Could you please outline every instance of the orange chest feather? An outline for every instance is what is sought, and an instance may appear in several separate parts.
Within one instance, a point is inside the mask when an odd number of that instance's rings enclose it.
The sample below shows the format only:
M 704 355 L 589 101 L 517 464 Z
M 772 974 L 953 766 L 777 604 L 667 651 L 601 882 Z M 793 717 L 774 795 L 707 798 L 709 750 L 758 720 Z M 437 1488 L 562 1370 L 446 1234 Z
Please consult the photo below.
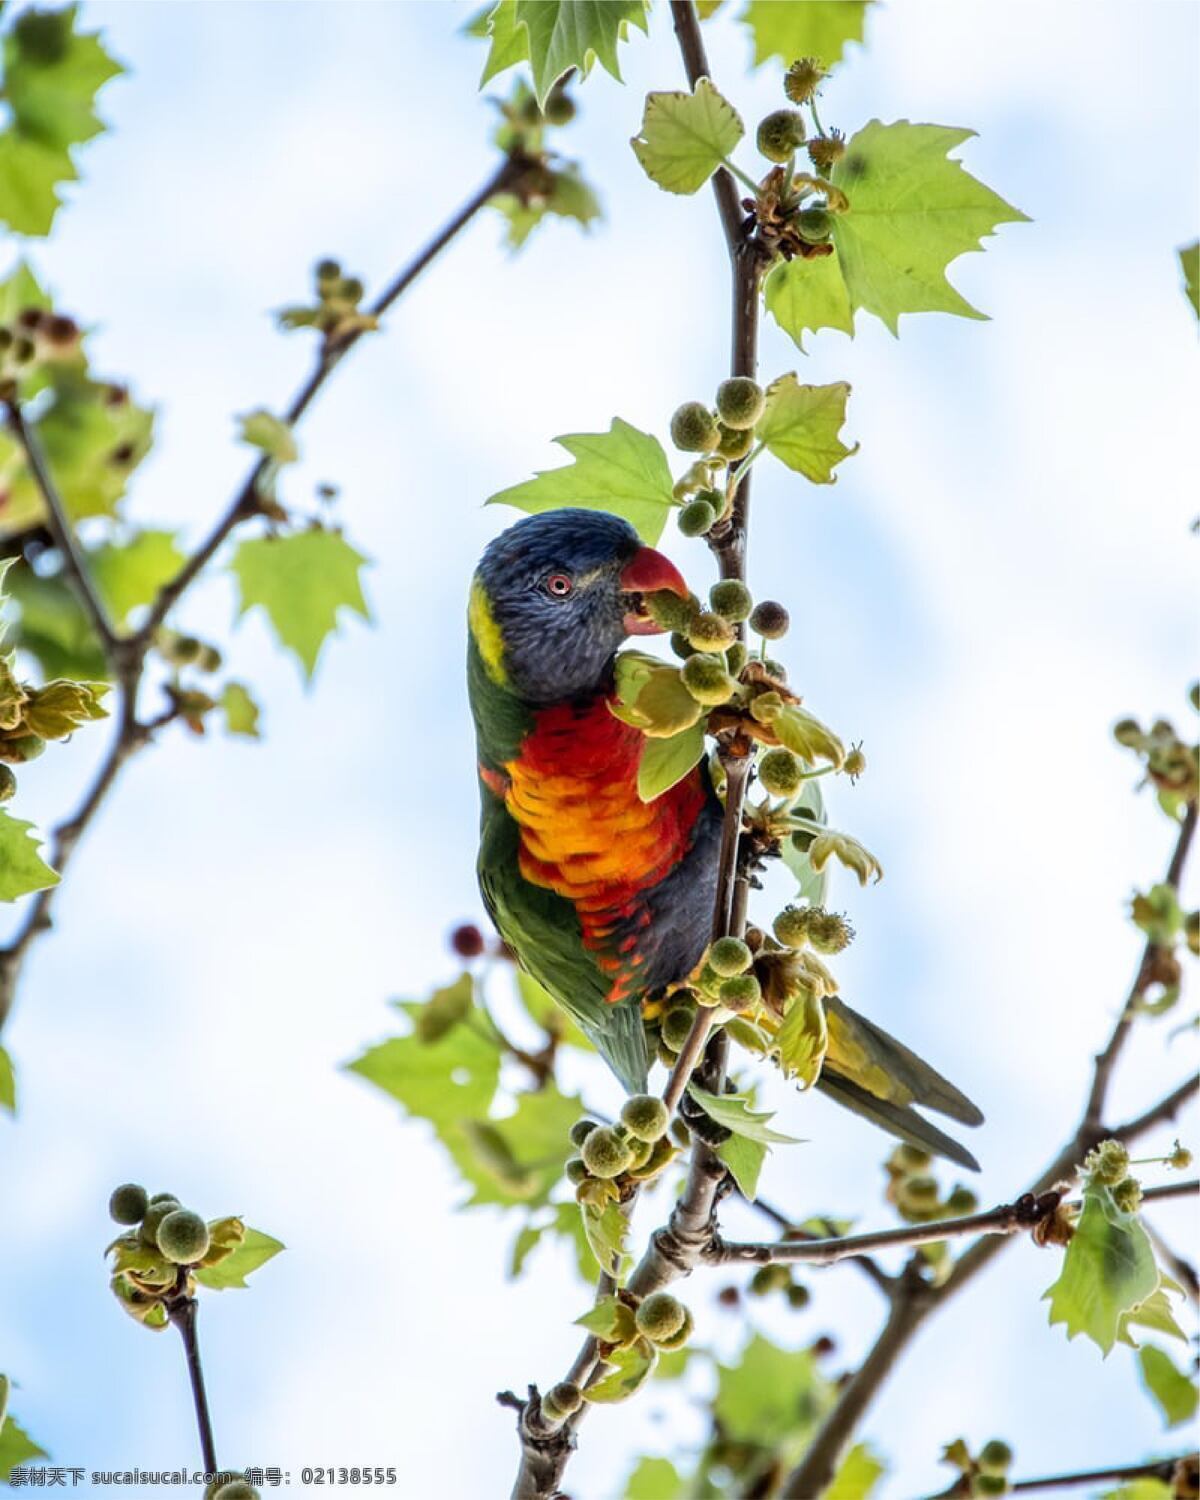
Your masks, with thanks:
M 559 705 L 539 711 L 517 757 L 507 763 L 506 806 L 521 829 L 521 871 L 527 880 L 569 897 L 583 916 L 585 928 L 602 927 L 601 918 L 626 913 L 638 892 L 658 883 L 686 853 L 705 794 L 698 772 L 647 804 L 637 796 L 637 771 L 644 740 L 640 731 L 614 718 L 602 696 L 585 703 Z

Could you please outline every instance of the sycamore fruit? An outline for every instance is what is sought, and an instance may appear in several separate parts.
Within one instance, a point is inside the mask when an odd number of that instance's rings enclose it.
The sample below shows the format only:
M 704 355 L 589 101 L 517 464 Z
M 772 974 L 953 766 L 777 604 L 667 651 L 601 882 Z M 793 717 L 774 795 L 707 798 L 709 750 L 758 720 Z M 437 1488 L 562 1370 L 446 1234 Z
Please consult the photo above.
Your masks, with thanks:
M 158 1249 L 157 1232 L 160 1224 L 170 1214 L 182 1206 L 171 1197 L 157 1201 L 151 1200 L 142 1219 L 140 1228 L 138 1232 L 140 1241 L 151 1249 Z
M 781 746 L 767 751 L 762 757 L 758 765 L 759 779 L 764 789 L 771 795 L 788 798 L 799 792 L 804 780 L 803 767 L 793 752 Z
M 728 936 L 719 938 L 709 947 L 707 961 L 716 975 L 723 979 L 743 974 L 749 969 L 752 959 L 750 948 L 741 938 Z
M 617 1177 L 631 1165 L 633 1154 L 628 1144 L 610 1127 L 599 1126 L 588 1135 L 581 1146 L 581 1156 L 590 1174 L 598 1179 L 609 1179 Z
M 820 60 L 814 57 L 804 57 L 794 61 L 787 71 L 784 81 L 784 93 L 795 104 L 802 104 L 808 102 L 818 90 L 819 86 L 826 75 L 826 71 Z
M 665 630 L 684 633 L 699 610 L 699 603 L 694 596 L 683 598 L 669 590 L 659 590 L 643 595 L 643 601 L 651 617 Z
M 690 1310 L 685 1308 L 683 1322 L 677 1331 L 669 1337 L 662 1337 L 654 1341 L 660 1349 L 668 1351 L 676 1350 L 684 1346 L 690 1338 L 694 1329 L 694 1321 Z
M 795 226 L 801 238 L 810 244 L 820 244 L 828 241 L 832 233 L 833 223 L 832 217 L 826 208 L 819 206 L 813 206 L 799 211 L 795 217 Z
M 682 681 L 690 694 L 698 702 L 707 706 L 713 706 L 727 702 L 734 690 L 735 683 L 719 660 L 712 656 L 698 652 L 685 661 L 680 669 Z
M 17 786 L 16 776 L 8 765 L 0 763 L 0 804 L 9 801 L 15 793 Z
M 1013 1450 L 1007 1442 L 999 1439 L 992 1439 L 987 1442 L 979 1452 L 978 1462 L 985 1471 L 1004 1473 L 1013 1462 Z
M 713 611 L 701 611 L 693 616 L 684 631 L 691 645 L 699 651 L 711 652 L 724 650 L 733 644 L 737 638 L 735 629 L 729 620 Z
M 804 143 L 806 135 L 803 117 L 797 109 L 781 108 L 770 113 L 759 123 L 756 135 L 756 144 L 761 154 L 772 162 L 781 163 L 788 161 L 798 147 Z
M 854 929 L 842 915 L 817 908 L 810 913 L 808 928 L 808 941 L 817 952 L 828 955 L 839 953 L 849 946 L 854 937 Z
M 685 403 L 677 408 L 671 419 L 670 426 L 671 439 L 677 448 L 685 452 L 708 452 L 715 449 L 719 440 L 719 434 L 716 421 L 710 410 L 701 403 L 692 401 Z
M 192 1264 L 202 1259 L 209 1249 L 210 1241 L 209 1231 L 206 1223 L 198 1214 L 183 1208 L 173 1208 L 157 1223 L 156 1242 L 159 1249 L 166 1258 L 178 1264 Z
M 723 381 L 716 392 L 716 407 L 719 420 L 728 428 L 739 430 L 752 429 L 762 417 L 765 407 L 765 394 L 757 382 L 747 377 L 735 376 Z
M 790 622 L 788 612 L 783 605 L 775 601 L 765 600 L 755 606 L 749 618 L 751 629 L 765 639 L 773 640 L 783 637 L 787 632 Z
M 695 1021 L 696 1008 L 689 1004 L 680 1004 L 672 1007 L 663 1017 L 661 1023 L 661 1033 L 663 1042 L 673 1054 L 677 1054 L 683 1046 Z
M 583 1118 L 575 1123 L 570 1129 L 569 1138 L 576 1147 L 581 1147 L 588 1136 L 598 1127 L 596 1122 L 588 1118 Z
M 661 1291 L 650 1294 L 642 1301 L 636 1310 L 635 1319 L 638 1330 L 644 1337 L 657 1344 L 676 1335 L 684 1325 L 687 1317 L 687 1308 L 669 1293 Z
M 744 458 L 749 454 L 753 446 L 754 434 L 752 429 L 740 430 L 731 428 L 723 423 L 718 423 L 719 439 L 716 452 L 719 457 L 728 462 L 735 462 Z
M 559 1423 L 580 1409 L 583 1399 L 579 1386 L 572 1382 L 560 1382 L 554 1386 L 543 1396 L 541 1404 L 543 1416 L 552 1422 Z
M 819 173 L 826 177 L 839 160 L 844 156 L 846 148 L 844 137 L 841 132 L 834 130 L 828 134 L 810 140 L 807 147 L 809 158 Z
M 149 1200 L 145 1189 L 138 1184 L 126 1183 L 117 1187 L 110 1196 L 109 1205 L 109 1216 L 118 1224 L 129 1226 L 140 1223 L 149 1206 Z
M 727 670 L 734 676 L 738 676 L 745 666 L 748 658 L 748 652 L 745 643 L 741 641 L 736 641 L 726 650 L 726 660 Z
M 587 1169 L 581 1157 L 576 1156 L 567 1160 L 564 1170 L 567 1178 L 573 1185 L 578 1185 L 588 1177 Z
M 761 988 L 758 980 L 754 974 L 746 973 L 733 976 L 722 981 L 718 992 L 721 1003 L 731 1010 L 744 1010 L 757 1003 L 761 996 Z
M 653 1144 L 665 1134 L 669 1124 L 669 1112 L 663 1100 L 653 1095 L 644 1094 L 632 1096 L 625 1101 L 621 1111 L 621 1122 L 625 1129 L 640 1142 Z
M 1121 1181 L 1128 1175 L 1129 1151 L 1122 1142 L 1111 1138 L 1103 1141 L 1086 1156 L 1084 1163 L 1085 1169 L 1096 1183 L 1112 1186 Z
M 748 618 L 753 609 L 753 599 L 747 586 L 738 579 L 724 579 L 711 586 L 709 597 L 712 612 L 733 623 L 740 623 Z
M 711 529 L 717 518 L 717 511 L 706 499 L 696 498 L 681 508 L 677 520 L 678 527 L 682 534 L 688 537 L 698 537 L 704 535 Z

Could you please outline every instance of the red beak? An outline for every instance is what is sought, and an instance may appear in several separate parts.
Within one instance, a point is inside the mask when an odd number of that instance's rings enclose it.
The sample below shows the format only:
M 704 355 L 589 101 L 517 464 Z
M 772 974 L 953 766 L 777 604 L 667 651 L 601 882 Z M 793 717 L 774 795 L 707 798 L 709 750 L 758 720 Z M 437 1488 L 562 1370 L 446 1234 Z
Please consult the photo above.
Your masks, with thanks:
M 625 592 L 643 594 L 666 590 L 688 599 L 690 592 L 681 574 L 665 556 L 650 547 L 640 547 L 620 575 L 620 587 Z M 661 633 L 663 628 L 640 608 L 626 612 L 624 619 L 626 634 L 635 635 Z
M 668 590 L 683 598 L 689 597 L 689 590 L 682 576 L 668 558 L 652 548 L 643 546 L 637 551 L 620 576 L 620 586 L 623 591 L 645 593 Z

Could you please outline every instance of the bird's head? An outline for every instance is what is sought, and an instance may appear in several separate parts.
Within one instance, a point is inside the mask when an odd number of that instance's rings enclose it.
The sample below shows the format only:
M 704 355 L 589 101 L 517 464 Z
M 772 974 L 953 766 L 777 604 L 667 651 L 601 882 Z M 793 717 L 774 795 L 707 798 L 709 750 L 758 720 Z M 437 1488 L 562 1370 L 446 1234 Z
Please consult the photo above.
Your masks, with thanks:
M 489 545 L 474 576 L 470 612 L 470 629 L 490 674 L 528 702 L 547 703 L 594 693 L 605 684 L 613 657 L 627 636 L 660 630 L 644 609 L 643 594 L 665 589 L 687 598 L 687 585 L 668 558 L 641 543 L 632 526 L 608 513 L 579 509 L 564 509 L 529 517 L 512 526 Z

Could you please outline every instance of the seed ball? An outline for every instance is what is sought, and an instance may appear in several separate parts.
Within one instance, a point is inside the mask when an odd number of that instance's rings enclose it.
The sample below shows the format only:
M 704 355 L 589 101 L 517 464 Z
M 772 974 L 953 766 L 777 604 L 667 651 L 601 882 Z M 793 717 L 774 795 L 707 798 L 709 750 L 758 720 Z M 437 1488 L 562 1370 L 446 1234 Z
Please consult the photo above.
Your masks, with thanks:
M 737 640 L 736 630 L 728 619 L 712 611 L 702 611 L 694 616 L 686 628 L 685 633 L 691 645 L 700 651 L 708 652 L 723 651 Z
M 846 149 L 844 137 L 835 130 L 830 135 L 815 138 L 808 142 L 808 156 L 818 172 L 827 177 L 834 166 L 845 155 Z
M 782 108 L 768 114 L 759 124 L 756 135 L 756 143 L 760 153 L 770 161 L 778 163 L 786 162 L 800 145 L 804 143 L 806 134 L 803 117 L 798 110 Z
M 365 288 L 361 279 L 354 277 L 341 279 L 338 290 L 343 299 L 355 305 L 360 301 L 364 294 Z
M 761 997 L 761 989 L 758 979 L 751 973 L 735 975 L 723 980 L 718 993 L 721 1003 L 729 1009 L 738 1011 L 746 1009 L 757 1003 Z
M 747 586 L 738 579 L 726 579 L 718 582 L 710 588 L 709 598 L 712 611 L 733 623 L 739 623 L 749 618 L 753 608 L 753 599 Z
M 783 637 L 787 632 L 790 622 L 788 612 L 783 605 L 775 601 L 764 600 L 754 608 L 749 618 L 750 626 L 757 634 L 765 639 L 774 640 Z
M 723 979 L 742 974 L 748 970 L 752 961 L 752 955 L 749 947 L 741 938 L 729 936 L 716 939 L 708 951 L 707 961 L 715 973 Z
M 938 1202 L 940 1192 L 936 1179 L 930 1175 L 923 1174 L 910 1177 L 904 1182 L 902 1193 L 907 1202 L 920 1207 L 932 1206 Z
M 674 632 L 685 631 L 699 610 L 699 603 L 693 595 L 683 598 L 669 590 L 657 590 L 643 596 L 646 608 L 656 623 L 665 629 Z
M 171 1198 L 159 1201 L 151 1200 L 143 1217 L 138 1234 L 142 1243 L 152 1249 L 158 1249 L 157 1233 L 160 1223 L 172 1212 L 180 1208 L 179 1203 Z
M 640 1332 L 654 1343 L 658 1343 L 675 1335 L 684 1325 L 688 1311 L 681 1302 L 668 1292 L 654 1292 L 644 1299 L 636 1310 L 636 1323 Z
M 695 654 L 695 649 L 681 632 L 672 632 L 669 643 L 671 648 L 675 655 L 684 660 Z
M 719 442 L 719 433 L 716 421 L 709 409 L 701 403 L 692 401 L 685 403 L 677 408 L 671 419 L 670 426 L 671 439 L 677 448 L 685 452 L 712 452 Z
M 228 1482 L 221 1486 L 216 1492 L 213 1500 L 260 1500 L 260 1493 L 258 1489 L 251 1485 L 244 1479 L 239 1478 Z
M 754 1273 L 749 1284 L 749 1291 L 755 1296 L 765 1296 L 777 1290 L 786 1291 L 792 1284 L 792 1273 L 787 1265 L 780 1263 L 771 1263 L 761 1267 Z
M 156 1241 L 159 1249 L 166 1258 L 178 1264 L 192 1264 L 199 1260 L 207 1253 L 210 1243 L 209 1231 L 206 1222 L 197 1214 L 184 1208 L 174 1208 L 163 1217 L 157 1226 Z
M 450 936 L 450 946 L 454 953 L 466 960 L 472 960 L 482 955 L 486 946 L 483 934 L 475 924 L 465 923 L 454 928 Z
M 741 430 L 730 428 L 726 424 L 718 423 L 719 439 L 716 451 L 719 457 L 729 462 L 734 462 L 746 457 L 753 447 L 754 433 L 752 429 Z
M 806 1307 L 812 1298 L 808 1287 L 799 1282 L 788 1287 L 785 1294 L 789 1306 L 794 1310 L 800 1310 Z
M 1128 1176 L 1129 1154 L 1123 1143 L 1115 1139 L 1108 1139 L 1101 1142 L 1087 1157 L 1084 1164 L 1096 1182 L 1103 1185 L 1114 1185 Z
M 866 758 L 860 747 L 855 747 L 846 755 L 842 769 L 853 780 L 862 775 L 866 768 Z
M 683 1324 L 672 1336 L 659 1338 L 656 1342 L 660 1349 L 670 1351 L 678 1349 L 684 1346 L 690 1338 L 694 1330 L 694 1321 L 690 1310 L 685 1308 Z
M 773 925 L 773 932 L 778 941 L 786 947 L 794 949 L 802 949 L 808 940 L 808 930 L 812 912 L 812 908 L 788 906 L 776 916 Z
M 170 1192 L 163 1191 L 150 1196 L 149 1201 L 150 1205 L 154 1205 L 168 1202 L 176 1206 L 180 1206 L 180 1201 L 177 1196 Z
M 598 1179 L 609 1179 L 617 1177 L 628 1168 L 632 1160 L 632 1153 L 627 1142 L 619 1137 L 612 1128 L 600 1126 L 588 1134 L 581 1148 L 581 1156 L 590 1174 Z
M 117 1187 L 110 1196 L 109 1205 L 109 1216 L 118 1224 L 129 1226 L 140 1223 L 150 1203 L 145 1189 L 137 1184 L 127 1183 Z
M 854 938 L 854 929 L 842 915 L 814 909 L 809 922 L 808 935 L 812 947 L 819 953 L 831 955 L 844 951 Z
M 987 1442 L 980 1451 L 978 1458 L 979 1465 L 986 1470 L 1003 1473 L 1013 1462 L 1013 1450 L 1007 1442 L 999 1439 L 992 1439 Z
M 581 1157 L 576 1156 L 571 1158 L 566 1162 L 564 1170 L 567 1178 L 574 1185 L 578 1185 L 588 1177 L 587 1169 Z
M 37 758 L 45 752 L 46 742 L 40 735 L 27 734 L 9 738 L 0 743 L 0 751 L 4 756 L 5 760 L 24 764 Z
M 661 1024 L 662 1040 L 671 1051 L 676 1054 L 682 1049 L 695 1021 L 696 1009 L 690 1005 L 679 1005 L 674 1007 L 663 1016 Z
M 726 663 L 728 672 L 736 677 L 745 666 L 748 656 L 746 644 L 740 641 L 736 641 L 726 650 Z
M 659 1063 L 669 1070 L 673 1068 L 677 1060 L 677 1052 L 671 1048 L 661 1035 L 656 1046 L 656 1057 Z
M 727 702 L 736 686 L 720 661 L 712 656 L 698 652 L 683 663 L 680 675 L 687 690 L 696 701 L 707 706 L 713 706 Z
M 957 1187 L 951 1193 L 946 1202 L 946 1208 L 948 1213 L 953 1216 L 964 1216 L 974 1213 L 978 1209 L 979 1201 L 977 1195 L 967 1187 Z
M 709 502 L 703 499 L 696 499 L 681 508 L 677 520 L 678 527 L 682 534 L 688 537 L 698 537 L 704 535 L 711 529 L 717 518 L 717 512 Z
M 826 75 L 826 71 L 819 59 L 812 57 L 803 57 L 793 62 L 787 71 L 784 81 L 784 93 L 795 104 L 801 104 L 810 100 Z
M 567 125 L 576 115 L 576 106 L 574 100 L 557 86 L 547 98 L 544 108 L 544 115 L 547 123 L 556 126 Z
M 1114 1185 L 1112 1189 L 1113 1198 L 1116 1205 L 1121 1211 L 1132 1214 L 1138 1211 L 1142 1203 L 1143 1193 L 1140 1183 L 1134 1178 L 1127 1177 Z
M 342 272 L 341 264 L 336 260 L 327 257 L 318 262 L 315 268 L 315 277 L 318 283 L 330 283 L 340 280 Z
M 800 210 L 795 219 L 797 231 L 802 239 L 811 244 L 820 244 L 828 241 L 832 233 L 833 221 L 832 217 L 825 208 L 814 206 Z
M 621 1111 L 621 1121 L 628 1132 L 641 1142 L 652 1144 L 661 1138 L 668 1128 L 670 1116 L 666 1105 L 662 1099 L 652 1095 L 643 1094 L 633 1096 L 626 1100 Z
M 759 763 L 758 772 L 760 781 L 764 789 L 773 796 L 792 797 L 800 790 L 804 779 L 801 763 L 795 754 L 783 746 L 766 751 Z
M 1002 1474 L 993 1474 L 982 1472 L 972 1478 L 972 1496 L 989 1497 L 1006 1495 L 1009 1491 L 1009 1484 L 1006 1476 Z
M 1113 728 L 1113 736 L 1117 743 L 1130 748 L 1135 747 L 1142 738 L 1142 733 L 1139 723 L 1135 720 L 1127 718 L 1120 721 Z
M 582 1394 L 578 1385 L 572 1382 L 560 1382 L 551 1388 L 544 1398 L 544 1405 L 548 1405 L 564 1416 L 568 1416 L 579 1410 L 582 1404 Z
M 753 428 L 760 419 L 765 409 L 765 395 L 758 383 L 747 377 L 736 376 L 726 380 L 719 386 L 716 395 L 716 406 L 719 419 L 727 428 L 740 430 Z
M 583 1118 L 575 1123 L 570 1129 L 569 1137 L 573 1145 L 581 1148 L 587 1137 L 598 1127 L 596 1122 L 587 1118 Z
M 0 763 L 0 804 L 8 802 L 16 792 L 17 786 L 16 776 L 7 764 Z

